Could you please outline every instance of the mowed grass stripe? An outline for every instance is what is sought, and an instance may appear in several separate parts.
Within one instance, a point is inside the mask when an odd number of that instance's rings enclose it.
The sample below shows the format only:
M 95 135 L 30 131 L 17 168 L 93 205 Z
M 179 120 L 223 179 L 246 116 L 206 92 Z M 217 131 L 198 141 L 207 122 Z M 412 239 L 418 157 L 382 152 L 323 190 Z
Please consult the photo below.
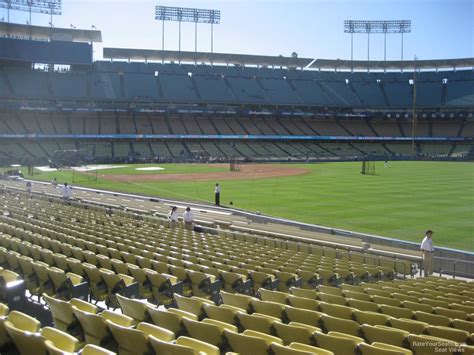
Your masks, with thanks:
M 434 240 L 436 245 L 474 251 L 473 221 L 474 217 L 474 165 L 470 163 L 436 162 L 390 162 L 390 168 L 384 168 L 383 162 L 376 163 L 376 176 L 364 176 L 360 174 L 360 162 L 348 163 L 290 164 L 307 168 L 311 171 L 305 175 L 262 179 L 232 180 L 221 181 L 222 189 L 222 202 L 227 205 L 232 201 L 235 207 L 300 221 L 419 242 L 427 228 L 435 230 Z M 97 182 L 83 183 L 85 186 L 174 198 L 213 202 L 213 188 L 216 181 L 163 181 L 139 183 L 120 183 L 108 181 L 99 177 Z M 44 173 L 35 177 L 47 181 L 56 175 L 60 182 L 66 180 L 70 182 L 70 172 L 53 173 Z M 204 172 L 214 166 L 186 164 L 186 168 Z M 135 166 L 126 169 L 135 171 Z

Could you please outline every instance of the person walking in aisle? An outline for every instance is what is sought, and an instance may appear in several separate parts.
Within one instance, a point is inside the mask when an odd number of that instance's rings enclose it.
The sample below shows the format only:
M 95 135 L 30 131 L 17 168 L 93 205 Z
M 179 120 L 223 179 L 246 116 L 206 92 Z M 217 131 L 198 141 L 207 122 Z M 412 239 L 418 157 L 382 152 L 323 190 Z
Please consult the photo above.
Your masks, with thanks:
M 69 200 L 72 195 L 72 188 L 68 185 L 67 181 L 62 188 L 61 190 L 62 198 L 65 200 Z
M 219 184 L 220 183 L 216 183 L 215 188 L 215 204 L 216 206 L 220 206 L 220 198 L 221 188 Z
M 431 230 L 427 230 L 424 238 L 422 241 L 420 248 L 423 254 L 423 261 L 424 275 L 425 277 L 429 276 L 434 273 L 433 272 L 434 261 L 433 258 L 434 248 L 432 239 L 433 231 Z
M 168 215 L 168 219 L 170 223 L 170 228 L 176 228 L 178 223 L 178 216 L 177 207 L 173 205 Z
M 185 227 L 185 229 L 192 231 L 193 229 L 193 225 L 194 217 L 192 212 L 191 211 L 190 207 L 187 207 L 184 213 L 183 214 L 183 219 Z

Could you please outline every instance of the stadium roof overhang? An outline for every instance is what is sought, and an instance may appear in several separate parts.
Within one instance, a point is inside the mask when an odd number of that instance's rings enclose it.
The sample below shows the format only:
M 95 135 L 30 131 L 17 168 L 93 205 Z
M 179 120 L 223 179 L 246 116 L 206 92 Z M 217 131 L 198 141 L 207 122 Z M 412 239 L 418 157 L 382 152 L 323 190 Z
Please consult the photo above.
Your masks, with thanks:
M 103 57 L 113 59 L 142 60 L 182 62 L 212 63 L 240 65 L 242 66 L 247 65 L 278 67 L 282 66 L 287 67 L 304 67 L 310 63 L 312 59 L 277 56 L 247 55 L 243 54 L 211 53 L 204 52 L 174 51 L 169 51 L 141 49 L 111 48 L 103 48 Z
M 102 38 L 101 31 L 97 30 L 89 30 L 69 28 L 63 28 L 27 25 L 14 23 L 0 22 L 0 36 L 16 37 L 23 38 L 28 38 L 40 40 L 74 41 L 75 42 L 102 42 Z
M 216 64 L 228 64 L 244 66 L 273 67 L 300 68 L 305 68 L 331 70 L 413 70 L 414 61 L 360 61 L 301 58 L 278 56 L 269 56 L 238 54 L 178 51 L 168 51 L 144 49 L 112 48 L 103 48 L 103 57 L 108 59 L 117 60 L 155 61 Z M 474 68 L 474 58 L 460 58 L 462 59 L 416 60 L 416 66 L 419 69 L 447 69 Z

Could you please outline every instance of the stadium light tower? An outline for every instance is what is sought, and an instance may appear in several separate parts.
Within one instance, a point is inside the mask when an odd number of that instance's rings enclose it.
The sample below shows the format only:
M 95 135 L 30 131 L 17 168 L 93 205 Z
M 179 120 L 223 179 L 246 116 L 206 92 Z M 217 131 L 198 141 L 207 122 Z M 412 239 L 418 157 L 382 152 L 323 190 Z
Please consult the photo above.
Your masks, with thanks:
M 403 45 L 404 33 L 411 33 L 411 20 L 400 20 L 378 21 L 354 20 L 344 20 L 344 33 L 351 33 L 351 62 L 353 59 L 353 33 L 367 33 L 367 60 L 370 60 L 370 33 L 380 34 L 384 34 L 384 60 L 386 60 L 386 35 L 400 33 L 401 35 L 401 59 L 403 62 Z
M 155 11 L 155 20 L 162 20 L 162 50 L 164 50 L 165 34 L 165 29 L 164 25 L 165 21 L 175 21 L 179 22 L 179 51 L 181 51 L 181 22 L 191 22 L 195 24 L 195 52 L 197 52 L 197 24 L 202 23 L 211 24 L 211 54 L 213 51 L 213 25 L 220 23 L 220 10 L 213 10 L 190 8 L 160 6 L 156 6 Z
M 49 14 L 50 16 L 50 24 L 53 28 L 53 15 L 61 15 L 62 11 L 62 5 L 61 0 L 0 0 L 0 8 L 7 8 L 7 22 L 10 22 L 10 10 L 14 10 L 25 11 L 29 12 L 29 24 L 32 25 L 32 12 L 38 13 Z

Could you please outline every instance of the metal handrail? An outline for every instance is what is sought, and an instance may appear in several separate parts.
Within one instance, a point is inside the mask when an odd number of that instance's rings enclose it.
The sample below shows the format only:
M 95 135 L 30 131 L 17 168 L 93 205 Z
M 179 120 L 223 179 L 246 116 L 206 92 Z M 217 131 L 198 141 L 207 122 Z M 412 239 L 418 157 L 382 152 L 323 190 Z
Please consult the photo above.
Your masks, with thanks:
M 440 276 L 442 276 L 444 272 L 445 273 L 452 273 L 453 279 L 455 279 L 457 273 L 456 270 L 456 265 L 459 264 L 470 264 L 474 265 L 474 261 L 461 260 L 457 259 L 448 258 L 442 257 L 434 257 L 434 259 L 445 260 L 449 260 L 454 262 L 452 263 L 453 269 L 451 270 L 440 270 Z M 462 273 L 462 275 L 465 275 L 465 277 L 474 279 L 474 274 L 466 273 Z M 462 276 L 460 272 L 459 276 Z

